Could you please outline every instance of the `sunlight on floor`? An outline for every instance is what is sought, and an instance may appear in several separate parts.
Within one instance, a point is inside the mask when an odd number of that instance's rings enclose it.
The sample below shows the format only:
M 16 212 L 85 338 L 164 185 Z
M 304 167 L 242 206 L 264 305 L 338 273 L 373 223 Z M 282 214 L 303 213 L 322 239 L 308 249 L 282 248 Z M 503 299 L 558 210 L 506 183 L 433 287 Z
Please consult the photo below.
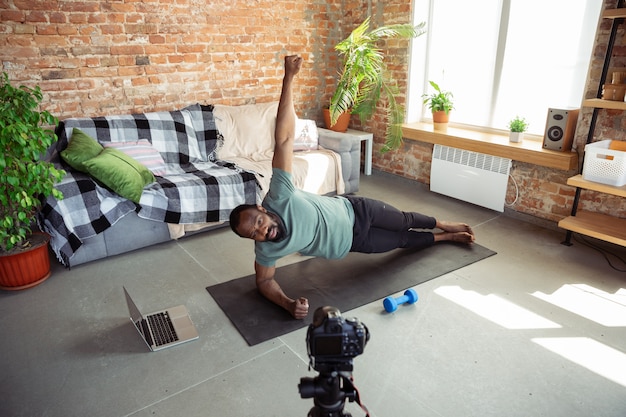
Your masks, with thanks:
M 561 337 L 557 338 L 535 338 L 530 340 L 559 355 L 604 377 L 626 387 L 626 355 L 619 351 L 587 337 Z
M 612 294 L 584 284 L 566 284 L 551 294 L 536 292 L 531 295 L 577 315 L 588 319 L 603 326 L 612 327 L 626 327 L 626 289 L 620 289 Z M 561 328 L 562 326 L 500 297 L 494 294 L 483 295 L 471 290 L 465 290 L 457 286 L 443 286 L 436 289 L 435 293 L 485 318 L 508 329 L 540 329 Z M 626 387 L 626 354 L 602 343 L 587 337 L 556 337 L 552 338 L 531 338 L 533 342 L 597 374 Z
M 443 286 L 436 289 L 434 292 L 441 296 L 454 302 L 487 319 L 508 329 L 541 329 L 560 328 L 560 325 L 500 297 L 494 294 L 482 295 L 474 291 L 465 290 L 457 286 Z
M 568 284 L 563 286 L 551 294 L 547 294 L 540 292 L 533 293 L 534 296 L 561 308 L 605 326 L 611 327 L 626 326 L 626 289 L 621 289 L 614 294 L 611 294 L 584 284 Z

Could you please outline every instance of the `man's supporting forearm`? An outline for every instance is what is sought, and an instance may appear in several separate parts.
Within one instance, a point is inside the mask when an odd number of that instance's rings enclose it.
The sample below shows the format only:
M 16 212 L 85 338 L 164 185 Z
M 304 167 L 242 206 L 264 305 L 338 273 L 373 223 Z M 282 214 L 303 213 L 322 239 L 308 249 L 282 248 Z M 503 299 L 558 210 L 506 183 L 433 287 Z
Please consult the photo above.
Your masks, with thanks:
M 261 282 L 257 281 L 257 287 L 260 293 L 266 298 L 270 301 L 280 306 L 286 310 L 290 312 L 290 307 L 294 300 L 286 296 L 282 290 L 279 284 L 273 279 L 267 279 Z

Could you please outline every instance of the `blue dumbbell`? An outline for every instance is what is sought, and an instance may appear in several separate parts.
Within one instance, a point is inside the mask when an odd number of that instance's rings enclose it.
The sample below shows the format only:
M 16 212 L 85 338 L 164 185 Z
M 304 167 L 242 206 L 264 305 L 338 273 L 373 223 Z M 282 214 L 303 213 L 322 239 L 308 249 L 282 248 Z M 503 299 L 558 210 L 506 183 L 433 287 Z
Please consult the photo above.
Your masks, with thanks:
M 399 305 L 406 303 L 410 304 L 414 304 L 418 299 L 418 295 L 414 289 L 407 289 L 402 296 L 396 298 L 392 297 L 386 297 L 383 302 L 384 307 L 386 311 L 390 313 L 395 311 Z

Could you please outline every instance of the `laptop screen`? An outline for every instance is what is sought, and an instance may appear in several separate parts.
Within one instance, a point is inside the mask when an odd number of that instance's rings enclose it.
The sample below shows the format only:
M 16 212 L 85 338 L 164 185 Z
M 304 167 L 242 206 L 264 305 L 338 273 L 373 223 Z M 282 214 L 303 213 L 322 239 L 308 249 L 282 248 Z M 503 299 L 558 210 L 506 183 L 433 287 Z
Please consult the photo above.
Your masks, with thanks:
M 142 320 L 142 315 L 125 288 L 124 287 L 124 291 L 127 304 L 131 320 L 132 320 L 136 325 L 138 321 Z

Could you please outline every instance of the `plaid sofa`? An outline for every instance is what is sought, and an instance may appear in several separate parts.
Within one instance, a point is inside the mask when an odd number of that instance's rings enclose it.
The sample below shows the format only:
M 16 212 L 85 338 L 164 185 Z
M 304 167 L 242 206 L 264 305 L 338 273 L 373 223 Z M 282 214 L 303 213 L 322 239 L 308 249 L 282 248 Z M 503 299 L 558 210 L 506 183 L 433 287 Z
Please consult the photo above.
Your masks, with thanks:
M 102 117 L 65 119 L 57 125 L 56 133 L 59 139 L 50 153 L 49 158 L 68 173 L 56 187 L 65 194 L 62 200 L 47 197 L 40 213 L 40 223 L 43 229 L 51 235 L 51 246 L 59 261 L 68 267 L 177 238 L 195 230 L 208 230 L 224 224 L 233 208 L 240 204 L 252 204 L 260 202 L 264 194 L 263 184 L 267 183 L 267 161 L 250 161 L 236 157 L 220 158 L 220 151 L 226 155 L 226 149 L 237 149 L 218 128 L 214 106 L 196 104 L 180 110 Z M 87 174 L 74 170 L 59 156 L 71 140 L 73 129 L 77 128 L 104 146 L 142 141 L 155 149 L 162 158 L 163 164 L 154 181 L 143 189 L 140 200 L 136 203 L 120 196 Z M 335 153 L 337 171 L 342 178 L 334 192 L 356 192 L 354 168 L 344 174 L 351 187 L 344 189 L 342 166 L 357 167 L 357 179 L 360 159 L 360 143 L 327 143 L 334 151 L 323 149 L 318 152 Z M 262 108 L 272 118 L 273 104 L 253 105 L 252 109 Z M 259 131 L 251 131 L 244 140 L 251 142 L 258 141 Z M 301 158 L 313 157 L 308 149 Z

